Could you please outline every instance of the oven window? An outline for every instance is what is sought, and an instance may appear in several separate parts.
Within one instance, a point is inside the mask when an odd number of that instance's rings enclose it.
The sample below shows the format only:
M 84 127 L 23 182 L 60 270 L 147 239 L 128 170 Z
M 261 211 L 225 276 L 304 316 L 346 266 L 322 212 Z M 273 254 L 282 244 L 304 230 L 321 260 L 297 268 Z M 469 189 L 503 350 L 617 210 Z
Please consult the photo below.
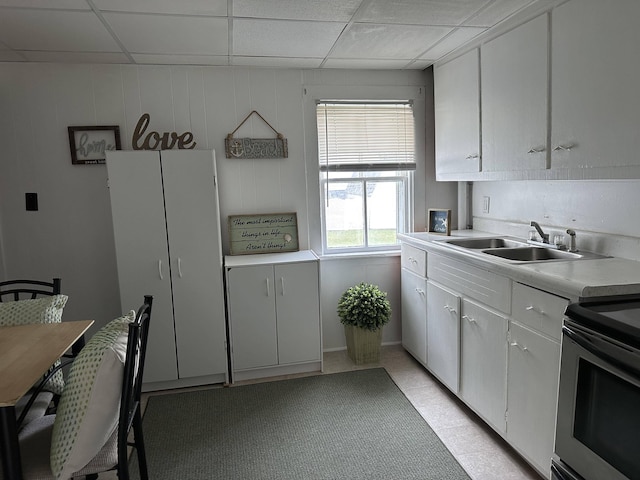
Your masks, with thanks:
M 629 478 L 640 478 L 640 457 L 637 444 L 640 427 L 640 388 L 635 385 L 584 359 L 580 359 L 579 367 L 574 429 L 574 437 L 614 468 Z

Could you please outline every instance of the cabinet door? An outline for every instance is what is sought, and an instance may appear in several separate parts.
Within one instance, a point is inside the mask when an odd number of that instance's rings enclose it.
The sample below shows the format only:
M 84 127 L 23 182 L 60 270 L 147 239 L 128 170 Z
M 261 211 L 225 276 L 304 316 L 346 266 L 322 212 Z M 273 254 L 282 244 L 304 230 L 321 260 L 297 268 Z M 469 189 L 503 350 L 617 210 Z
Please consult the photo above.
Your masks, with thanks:
M 321 357 L 319 306 L 319 287 L 317 262 L 275 265 L 275 277 L 276 309 L 278 340 L 278 363 L 283 364 L 312 361 L 320 361 Z
M 408 351 L 419 361 L 426 366 L 427 362 L 427 280 L 403 268 L 401 271 L 401 298 L 402 320 L 402 345 Z
M 457 394 L 459 383 L 459 352 L 460 324 L 459 320 L 460 304 L 460 296 L 429 281 L 427 281 L 427 367 L 451 390 Z
M 520 325 L 510 322 L 509 361 L 507 392 L 508 399 L 507 440 L 541 471 L 549 472 L 555 437 L 555 422 L 560 355 L 560 344 Z
M 461 330 L 460 393 L 462 398 L 479 414 L 489 423 L 500 432 L 504 433 L 505 429 L 507 361 L 507 342 L 508 320 L 465 298 L 462 302 Z
M 226 373 L 226 339 L 222 259 L 217 187 L 215 183 L 215 161 L 212 151 L 176 150 L 161 152 L 167 224 L 167 233 L 170 249 L 175 326 L 175 337 L 180 378 Z
M 548 60 L 548 15 L 544 14 L 483 45 L 481 52 L 482 128 L 482 171 L 505 171 L 547 168 Z
M 574 0 L 554 9 L 552 15 L 552 155 L 551 162 L 552 168 L 578 168 L 583 170 L 594 167 L 639 166 L 640 162 L 636 147 L 638 132 L 638 112 L 640 108 L 640 97 L 638 93 L 638 78 L 640 74 L 640 61 L 638 55 L 640 36 L 637 23 L 640 16 L 640 3 L 636 0 L 617 0 L 614 5 L 600 0 Z
M 478 172 L 480 168 L 480 98 L 479 75 L 479 51 L 475 49 L 434 70 L 435 145 L 436 151 L 436 177 L 439 181 L 442 175 L 472 172 Z M 453 176 L 449 175 L 441 179 L 451 180 Z
M 106 160 L 108 174 L 122 311 L 127 312 L 140 306 L 146 293 L 154 296 L 152 323 L 149 333 L 145 365 L 144 382 L 154 382 L 174 380 L 178 378 L 176 357 L 175 338 L 170 273 L 160 161 L 158 152 L 109 151 Z

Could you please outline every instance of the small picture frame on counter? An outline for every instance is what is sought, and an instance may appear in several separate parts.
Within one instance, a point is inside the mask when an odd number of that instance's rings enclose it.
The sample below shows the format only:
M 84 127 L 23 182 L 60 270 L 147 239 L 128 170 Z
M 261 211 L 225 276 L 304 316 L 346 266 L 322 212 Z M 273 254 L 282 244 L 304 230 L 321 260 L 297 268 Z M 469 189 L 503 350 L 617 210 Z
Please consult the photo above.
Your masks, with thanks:
M 450 231 L 451 209 L 428 209 L 428 232 L 437 234 L 446 235 L 450 235 Z

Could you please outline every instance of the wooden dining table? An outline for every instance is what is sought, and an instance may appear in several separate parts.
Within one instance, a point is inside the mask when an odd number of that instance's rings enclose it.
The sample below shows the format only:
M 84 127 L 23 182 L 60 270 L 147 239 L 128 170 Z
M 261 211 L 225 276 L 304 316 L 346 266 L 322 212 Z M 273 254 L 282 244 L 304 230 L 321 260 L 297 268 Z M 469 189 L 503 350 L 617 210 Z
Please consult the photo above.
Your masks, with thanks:
M 4 478 L 8 480 L 22 480 L 22 471 L 15 405 L 42 377 L 55 362 L 77 342 L 82 341 L 84 334 L 94 322 L 90 320 L 66 321 L 59 323 L 41 323 L 17 326 L 0 326 L 0 449 Z

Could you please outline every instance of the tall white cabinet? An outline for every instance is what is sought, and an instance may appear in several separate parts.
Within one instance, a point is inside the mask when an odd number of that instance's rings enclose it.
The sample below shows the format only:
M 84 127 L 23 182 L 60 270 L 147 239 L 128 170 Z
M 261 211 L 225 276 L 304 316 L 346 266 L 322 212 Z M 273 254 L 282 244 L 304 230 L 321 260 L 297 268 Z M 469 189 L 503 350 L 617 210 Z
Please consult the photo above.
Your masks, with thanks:
M 318 259 L 313 251 L 303 251 L 272 254 L 225 256 L 229 326 L 231 343 L 232 381 L 283 374 L 320 370 L 322 366 Z
M 153 295 L 154 300 L 145 367 L 145 390 L 227 381 L 227 363 L 223 273 L 215 155 L 214 151 L 167 150 L 163 151 L 115 151 L 106 153 L 122 311 L 137 308 L 146 293 Z

